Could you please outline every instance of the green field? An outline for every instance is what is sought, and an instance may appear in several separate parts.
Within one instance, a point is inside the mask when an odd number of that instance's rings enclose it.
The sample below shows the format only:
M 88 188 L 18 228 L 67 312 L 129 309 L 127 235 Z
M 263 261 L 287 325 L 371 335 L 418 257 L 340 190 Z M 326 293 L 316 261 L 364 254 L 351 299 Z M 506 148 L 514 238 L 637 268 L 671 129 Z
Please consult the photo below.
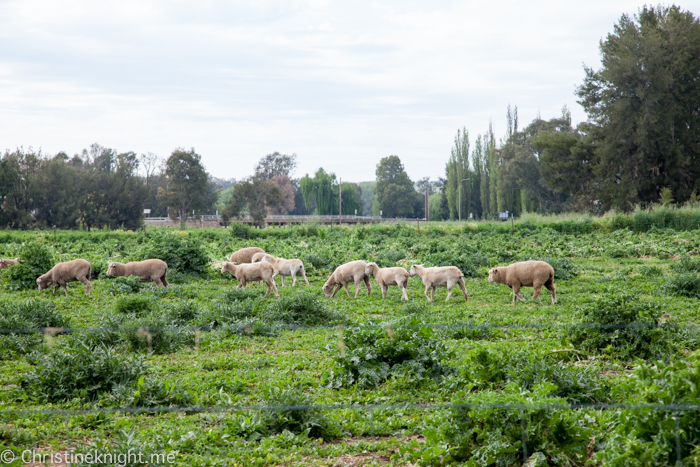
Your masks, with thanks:
M 522 465 L 524 429 L 528 457 L 539 451 L 545 465 L 582 465 L 595 458 L 599 465 L 671 465 L 680 456 L 688 466 L 700 452 L 700 416 L 698 410 L 584 406 L 588 404 L 700 404 L 699 333 L 695 328 L 700 310 L 700 230 L 640 229 L 618 217 L 617 224 L 580 219 L 550 222 L 430 224 L 353 227 L 299 227 L 124 231 L 0 231 L 0 258 L 31 255 L 37 259 L 0 272 L 0 329 L 72 328 L 69 332 L 5 333 L 0 338 L 0 451 L 12 449 L 18 466 L 23 451 L 171 454 L 170 461 L 133 461 L 126 464 L 201 465 Z M 329 300 L 320 288 L 335 266 L 357 259 L 388 265 L 456 265 L 464 272 L 469 296 L 467 305 L 457 290 L 446 304 L 446 289 L 437 289 L 435 303 L 427 304 L 419 277 L 410 279 L 408 303 L 394 286 L 384 300 L 374 278 L 372 294 L 353 299 L 342 291 Z M 281 298 L 264 298 L 264 285 L 236 292 L 237 280 L 220 274 L 220 262 L 243 246 L 259 246 L 271 254 L 305 261 L 311 286 L 277 283 Z M 548 290 L 532 303 L 530 287 L 522 293 L 529 301 L 512 304 L 508 287 L 487 282 L 488 268 L 526 259 L 545 259 L 554 266 L 558 303 L 552 307 Z M 86 296 L 81 283 L 70 283 L 68 295 L 37 290 L 32 283 L 43 264 L 83 257 L 93 264 L 93 294 Z M 168 289 L 104 276 L 108 262 L 144 259 L 158 256 L 170 263 Z M 628 327 L 580 327 L 581 323 L 623 324 Z

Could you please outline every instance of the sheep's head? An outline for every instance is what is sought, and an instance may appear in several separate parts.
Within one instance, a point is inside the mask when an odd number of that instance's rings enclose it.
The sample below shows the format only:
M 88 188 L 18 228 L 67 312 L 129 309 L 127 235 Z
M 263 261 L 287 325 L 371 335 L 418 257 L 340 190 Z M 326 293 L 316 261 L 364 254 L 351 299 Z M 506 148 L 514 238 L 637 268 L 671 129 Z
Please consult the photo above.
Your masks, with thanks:
M 114 276 L 116 275 L 117 263 L 113 262 L 111 262 L 110 264 L 109 262 L 108 268 L 106 274 L 106 276 Z
M 42 276 L 36 279 L 36 281 L 38 286 L 39 291 L 40 291 L 49 287 L 53 284 L 52 280 L 43 276 Z
M 3 269 L 8 267 L 8 266 L 7 262 L 3 259 L 0 259 L 0 269 Z
M 368 262 L 365 268 L 365 275 L 370 276 L 368 275 L 372 275 L 374 271 L 374 267 L 377 266 L 375 262 L 370 262 L 369 264 Z
M 423 266 L 421 265 L 412 265 L 409 272 L 409 276 L 412 277 L 419 274 L 418 269 Z
M 229 271 L 232 275 L 235 275 L 236 265 L 236 263 L 228 262 L 224 262 L 222 266 L 221 273 L 224 274 Z
M 331 297 L 334 286 L 334 285 L 330 283 L 330 280 L 323 285 L 322 289 L 325 295 L 330 298 Z
M 500 272 L 499 268 L 496 267 L 489 270 L 488 277 L 488 282 L 491 283 L 496 282 L 500 282 L 499 280 Z

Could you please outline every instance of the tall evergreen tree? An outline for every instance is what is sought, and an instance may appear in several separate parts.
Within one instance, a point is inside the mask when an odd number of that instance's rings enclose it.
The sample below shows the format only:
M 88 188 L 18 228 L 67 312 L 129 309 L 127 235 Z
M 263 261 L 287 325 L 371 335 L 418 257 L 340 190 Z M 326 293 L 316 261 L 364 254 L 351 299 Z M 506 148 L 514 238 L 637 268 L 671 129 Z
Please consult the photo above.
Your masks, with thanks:
M 585 67 L 586 77 L 577 94 L 592 123 L 589 134 L 594 142 L 596 159 L 593 170 L 600 190 L 599 196 L 605 206 L 628 210 L 636 203 L 658 202 L 662 187 L 670 188 L 677 201 L 684 202 L 694 190 L 700 191 L 700 78 L 700 21 L 690 11 L 682 11 L 679 6 L 663 7 L 644 6 L 634 18 L 624 14 L 600 46 L 602 68 L 597 71 Z

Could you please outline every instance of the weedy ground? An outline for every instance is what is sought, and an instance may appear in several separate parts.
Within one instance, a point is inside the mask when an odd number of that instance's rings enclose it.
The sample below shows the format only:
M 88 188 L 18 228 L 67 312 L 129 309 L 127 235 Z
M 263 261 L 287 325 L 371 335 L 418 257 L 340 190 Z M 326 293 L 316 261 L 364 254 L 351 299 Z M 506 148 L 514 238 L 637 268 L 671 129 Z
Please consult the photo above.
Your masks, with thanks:
M 4 335 L 6 351 L 0 360 L 0 447 L 20 455 L 26 448 L 49 453 L 73 448 L 79 451 L 172 453 L 176 465 L 437 465 L 443 462 L 489 465 L 507 454 L 495 448 L 489 456 L 477 448 L 492 442 L 475 434 L 466 442 L 453 432 L 469 430 L 450 409 L 429 407 L 464 400 L 495 400 L 516 385 L 524 391 L 569 402 L 620 402 L 632 392 L 618 392 L 639 365 L 660 361 L 672 362 L 692 358 L 700 339 L 693 331 L 653 336 L 578 336 L 565 326 L 596 321 L 598 309 L 623 310 L 628 302 L 644 308 L 639 315 L 659 326 L 696 324 L 700 310 L 700 289 L 693 285 L 698 272 L 692 270 L 700 250 L 700 231 L 653 230 L 641 233 L 585 228 L 583 232 L 562 232 L 550 227 L 464 227 L 453 224 L 422 223 L 419 231 L 415 225 L 246 229 L 126 232 L 22 232 L 0 235 L 0 257 L 14 257 L 30 245 L 40 245 L 53 261 L 84 257 L 93 263 L 93 289 L 88 297 L 80 283 L 69 284 L 69 296 L 16 286 L 9 272 L 2 271 L 0 297 L 5 315 L 30 316 L 20 308 L 48 307 L 44 315 L 18 322 L 26 327 L 63 326 L 75 331 L 37 337 Z M 446 289 L 438 289 L 433 304 L 427 304 L 419 277 L 410 279 L 407 304 L 395 286 L 384 300 L 375 281 L 369 298 L 363 285 L 357 300 L 340 291 L 335 298 L 325 298 L 320 287 L 336 265 L 355 259 L 374 260 L 382 265 L 455 264 L 465 271 L 469 301 L 465 304 L 459 291 L 445 304 Z M 254 285 L 236 293 L 237 280 L 219 274 L 220 262 L 237 248 L 256 245 L 277 256 L 304 259 L 311 285 L 278 286 L 282 298 L 264 297 L 265 286 Z M 523 259 L 546 259 L 555 266 L 558 303 L 553 306 L 545 289 L 539 299 L 515 303 L 507 286 L 487 283 L 488 268 Z M 155 248 L 176 258 L 181 250 L 208 259 L 170 269 L 168 290 L 104 276 L 108 261 L 138 259 Z M 592 453 L 607 449 L 600 439 L 615 430 L 612 411 L 589 411 L 581 446 L 557 449 L 547 440 L 529 449 L 545 452 L 549 465 L 583 465 Z M 363 336 L 347 334 L 367 324 L 367 348 L 352 348 L 345 341 L 362 342 Z M 235 410 L 239 407 L 305 405 L 303 410 Z M 182 412 L 143 413 L 138 410 L 181 406 L 198 408 Z M 434 352 L 443 368 L 435 373 L 420 355 Z M 382 367 L 383 351 L 408 364 Z M 536 362 L 563 371 L 541 377 Z M 522 447 L 515 442 L 509 448 L 517 465 Z M 387 338 L 387 349 L 374 348 L 372 341 Z M 315 404 L 344 406 L 333 410 L 308 408 Z M 397 336 L 402 325 L 419 335 Z M 369 375 L 367 385 L 356 382 L 363 371 Z M 426 404 L 426 408 L 399 405 L 403 403 Z M 351 407 L 372 404 L 373 410 Z M 684 457 L 696 448 L 688 445 Z

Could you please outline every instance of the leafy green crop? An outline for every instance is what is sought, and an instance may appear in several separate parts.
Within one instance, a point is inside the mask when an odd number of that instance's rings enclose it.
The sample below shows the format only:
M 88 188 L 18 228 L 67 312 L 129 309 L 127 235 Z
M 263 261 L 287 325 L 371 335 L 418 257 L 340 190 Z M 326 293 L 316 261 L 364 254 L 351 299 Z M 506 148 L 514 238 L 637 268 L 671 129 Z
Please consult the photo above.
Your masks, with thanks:
M 423 322 L 418 317 L 410 316 L 399 320 L 393 326 L 381 327 L 374 325 L 363 325 L 344 330 L 342 338 L 338 345 L 327 347 L 336 363 L 328 378 L 328 387 L 338 388 L 356 385 L 361 388 L 375 388 L 391 377 L 403 377 L 418 381 L 430 378 L 438 380 L 445 376 L 456 373 L 454 369 L 443 362 L 452 355 L 444 344 L 434 339 L 434 330 L 428 327 L 422 327 Z
M 54 259 L 52 253 L 44 244 L 35 241 L 31 241 L 22 245 L 18 253 L 20 260 L 18 264 L 9 268 L 4 271 L 9 280 L 6 288 L 10 290 L 33 289 L 37 287 L 37 278 L 50 270 L 54 265 Z

